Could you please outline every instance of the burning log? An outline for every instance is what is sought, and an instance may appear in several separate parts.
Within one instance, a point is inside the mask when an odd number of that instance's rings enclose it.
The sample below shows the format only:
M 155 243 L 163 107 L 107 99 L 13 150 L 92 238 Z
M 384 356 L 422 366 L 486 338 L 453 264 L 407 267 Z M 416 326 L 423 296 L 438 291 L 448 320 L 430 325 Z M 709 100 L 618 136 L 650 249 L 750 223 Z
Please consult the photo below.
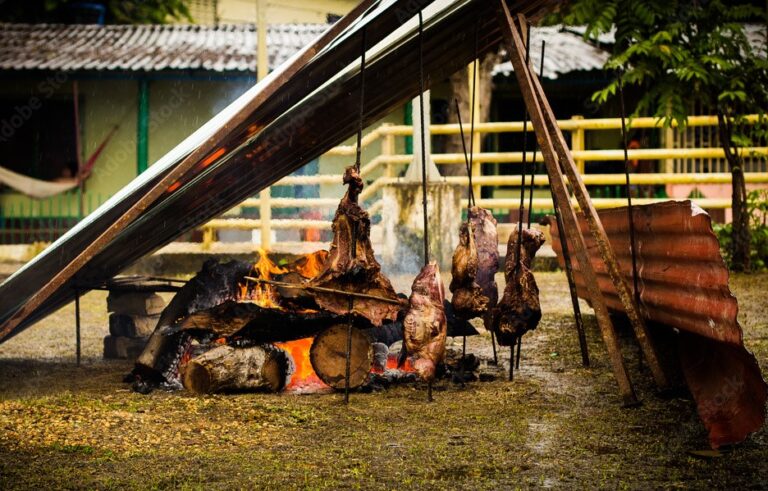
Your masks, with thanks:
M 310 360 L 313 368 L 321 380 L 334 389 L 344 389 L 345 385 L 346 361 L 346 352 L 348 332 L 348 324 L 338 324 L 323 331 L 314 339 L 310 351 Z M 352 328 L 352 348 L 350 352 L 350 388 L 360 387 L 367 379 L 373 363 L 373 348 L 371 340 L 362 330 Z
M 507 346 L 512 346 L 518 338 L 530 330 L 535 329 L 541 318 L 541 310 L 539 300 L 539 291 L 531 268 L 531 264 L 536 252 L 544 242 L 544 234 L 536 229 L 523 229 L 522 234 L 521 259 L 517 261 L 518 239 L 518 231 L 513 231 L 509 237 L 507 254 L 505 262 L 505 273 L 506 285 L 503 296 L 494 312 L 494 329 L 500 345 Z
M 136 362 L 133 374 L 138 376 L 145 382 L 152 380 L 169 382 L 177 376 L 176 370 L 179 362 L 186 351 L 191 341 L 189 334 L 181 332 L 174 334 L 165 332 L 179 320 L 198 311 L 213 307 L 236 296 L 238 281 L 250 271 L 250 265 L 244 262 L 232 261 L 228 263 L 220 264 L 214 260 L 209 260 L 204 263 L 200 272 L 183 286 L 162 312 L 156 328 Z
M 236 348 L 226 345 L 222 345 L 190 360 L 185 367 L 182 379 L 185 389 L 197 394 L 208 394 L 220 392 L 251 391 L 278 392 L 285 386 L 290 366 L 288 355 L 283 350 L 270 345 L 252 346 L 244 348 Z
M 331 313 L 312 310 L 301 310 L 297 311 L 275 308 L 265 308 L 254 302 L 245 302 L 229 300 L 216 306 L 190 315 L 178 322 L 171 332 L 186 331 L 201 339 L 242 337 L 256 343 L 268 343 L 294 340 L 312 336 L 322 330 L 339 322 L 342 317 Z
M 370 239 L 370 219 L 368 214 L 358 203 L 358 196 L 363 187 L 363 181 L 353 166 L 345 171 L 343 182 L 349 186 L 347 192 L 340 202 L 333 221 L 332 228 L 334 236 L 330 251 L 321 273 L 310 282 L 311 286 L 365 294 L 397 301 L 398 298 L 389 280 L 381 273 L 379 264 L 375 259 Z M 366 319 L 375 326 L 381 326 L 385 320 L 394 321 L 397 317 L 400 305 L 371 298 L 357 298 L 353 303 L 352 311 L 355 315 Z M 350 302 L 347 296 L 324 292 L 314 291 L 315 300 L 320 308 L 336 314 L 345 314 L 349 312 Z

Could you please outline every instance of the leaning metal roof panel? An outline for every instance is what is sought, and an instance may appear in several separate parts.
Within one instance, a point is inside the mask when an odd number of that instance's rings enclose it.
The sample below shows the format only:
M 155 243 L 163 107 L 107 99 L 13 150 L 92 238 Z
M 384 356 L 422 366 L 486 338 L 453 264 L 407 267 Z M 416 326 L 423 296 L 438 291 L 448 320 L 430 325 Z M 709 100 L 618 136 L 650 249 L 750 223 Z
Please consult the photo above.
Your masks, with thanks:
M 355 133 L 357 126 L 357 112 L 348 109 L 358 105 L 360 28 L 365 24 L 369 51 L 366 72 L 365 124 L 371 124 L 418 94 L 418 57 L 414 0 L 383 0 L 358 23 L 352 25 L 294 76 L 285 80 L 276 94 L 254 109 L 242 125 L 231 124 L 235 114 L 246 108 L 267 83 L 281 76 L 280 68 L 273 72 L 163 157 L 85 219 L 0 285 L 0 323 L 4 323 L 34 294 L 121 216 L 170 170 L 217 131 L 224 127 L 227 136 L 216 142 L 217 149 L 205 157 L 186 175 L 175 183 L 136 220 L 116 236 L 72 278 L 57 286 L 56 292 L 11 332 L 10 337 L 73 299 L 76 288 L 83 290 L 112 277 L 141 257 L 156 250 L 185 232 L 215 217 L 297 169 Z M 427 82 L 441 80 L 468 64 L 474 56 L 474 25 L 479 24 L 481 54 L 498 47 L 501 38 L 494 3 L 481 0 L 442 0 L 425 6 L 424 67 Z M 510 2 L 512 11 L 524 13 L 534 20 L 558 2 L 546 0 Z

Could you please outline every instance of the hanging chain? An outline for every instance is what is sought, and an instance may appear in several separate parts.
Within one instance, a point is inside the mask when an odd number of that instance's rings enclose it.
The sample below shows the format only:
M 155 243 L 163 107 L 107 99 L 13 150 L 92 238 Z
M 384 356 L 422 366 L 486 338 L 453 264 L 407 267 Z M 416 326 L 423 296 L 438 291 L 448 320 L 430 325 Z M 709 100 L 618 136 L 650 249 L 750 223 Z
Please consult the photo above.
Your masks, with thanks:
M 460 135 L 465 160 L 465 164 L 468 177 L 468 201 L 469 207 L 474 206 L 474 192 L 472 183 L 471 164 L 468 156 L 460 109 L 458 98 L 454 98 L 458 122 L 459 123 Z M 466 218 L 469 222 L 469 211 Z
M 640 306 L 640 299 L 638 283 L 636 248 L 634 222 L 629 170 L 627 130 L 625 120 L 625 108 L 622 79 L 623 75 L 623 70 L 619 72 L 618 80 L 618 88 L 620 103 L 620 113 L 621 119 L 625 174 L 625 185 L 627 197 L 627 207 L 632 268 L 634 294 L 637 305 Z

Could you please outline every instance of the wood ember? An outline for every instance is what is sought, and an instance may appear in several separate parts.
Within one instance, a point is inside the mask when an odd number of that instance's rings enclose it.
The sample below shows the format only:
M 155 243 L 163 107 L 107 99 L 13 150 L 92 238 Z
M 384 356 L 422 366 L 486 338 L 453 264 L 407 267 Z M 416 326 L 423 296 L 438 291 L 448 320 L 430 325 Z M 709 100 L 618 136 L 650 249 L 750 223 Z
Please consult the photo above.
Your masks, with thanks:
M 196 312 L 180 320 L 170 332 L 186 331 L 201 339 L 243 337 L 253 342 L 260 343 L 295 340 L 313 336 L 322 330 L 339 322 L 342 317 L 332 313 L 313 310 L 301 310 L 297 311 L 262 307 L 252 302 L 240 302 L 233 300 L 228 300 L 209 309 Z
M 404 320 L 404 344 L 406 354 L 415 357 L 414 367 L 422 380 L 429 381 L 434 379 L 437 366 L 442 362 L 445 354 L 445 345 L 447 333 L 447 321 L 443 306 L 445 294 L 438 267 L 436 262 L 429 262 L 420 272 L 413 282 L 412 293 L 409 299 L 409 309 Z
M 222 344 L 189 361 L 183 371 L 182 378 L 184 387 L 191 392 L 199 394 L 207 394 L 220 392 L 251 391 L 274 392 L 280 391 L 286 384 L 290 365 L 287 354 L 281 349 L 268 345 L 237 348 Z
M 498 342 L 504 346 L 509 346 L 514 344 L 518 338 L 527 332 L 536 328 L 541 318 L 541 312 L 538 287 L 531 269 L 531 265 L 536 253 L 545 240 L 542 232 L 535 229 L 523 229 L 522 234 L 521 258 L 518 265 L 517 257 L 518 231 L 514 231 L 510 234 L 505 265 L 505 273 L 506 285 L 503 296 L 496 308 L 494 314 L 494 329 Z
M 337 324 L 316 336 L 310 349 L 310 360 L 313 368 L 320 379 L 334 389 L 344 389 L 345 385 L 346 365 L 346 351 L 348 335 L 348 324 Z M 362 385 L 367 379 L 373 363 L 373 348 L 371 340 L 365 333 L 358 329 L 352 327 L 352 344 L 350 354 L 350 388 L 356 388 Z
M 154 332 L 136 361 L 132 374 L 141 384 L 178 383 L 178 364 L 192 342 L 189 333 L 184 332 L 168 333 L 177 321 L 195 312 L 210 308 L 236 297 L 240 279 L 249 273 L 251 265 L 245 262 L 233 261 L 226 263 L 219 263 L 212 259 L 204 263 L 201 270 L 180 289 L 162 312 Z M 144 387 L 140 387 L 141 391 L 145 391 Z
M 337 209 L 332 226 L 334 237 L 328 257 L 325 262 L 323 271 L 311 281 L 311 285 L 346 291 L 352 291 L 397 300 L 398 298 L 389 280 L 381 272 L 380 264 L 376 261 L 370 239 L 370 219 L 368 214 L 358 203 L 358 197 L 363 187 L 363 182 L 354 167 L 348 167 L 345 172 L 343 182 L 349 186 Z M 356 316 L 365 318 L 375 326 L 381 326 L 383 321 L 395 321 L 401 306 L 371 299 L 355 299 L 353 303 L 353 311 Z M 320 308 L 336 314 L 346 314 L 349 309 L 349 299 L 344 296 L 333 294 L 313 292 L 314 298 Z

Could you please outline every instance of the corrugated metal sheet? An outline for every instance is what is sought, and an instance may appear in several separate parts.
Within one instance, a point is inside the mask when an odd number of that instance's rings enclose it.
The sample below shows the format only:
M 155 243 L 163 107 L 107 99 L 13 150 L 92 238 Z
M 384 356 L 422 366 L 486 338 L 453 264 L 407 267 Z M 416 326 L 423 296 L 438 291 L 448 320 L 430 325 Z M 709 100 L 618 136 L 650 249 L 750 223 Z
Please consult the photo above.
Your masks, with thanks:
M 737 320 L 738 305 L 728 286 L 728 271 L 720 254 L 719 243 L 713 231 L 709 214 L 690 201 L 670 201 L 662 203 L 633 207 L 640 303 L 646 317 L 653 324 L 680 329 L 680 355 L 686 379 L 699 407 L 699 412 L 710 433 L 710 439 L 714 446 L 741 441 L 750 433 L 760 428 L 764 422 L 765 405 L 768 393 L 755 357 L 744 348 L 742 329 Z M 632 272 L 627 208 L 600 210 L 598 214 L 628 282 L 632 285 Z M 623 314 L 624 310 L 585 222 L 582 218 L 581 226 L 600 287 L 609 308 Z M 573 264 L 579 297 L 589 300 L 578 261 Z M 554 248 L 563 267 L 559 235 L 553 216 L 550 220 Z M 570 251 L 575 250 L 569 238 Z
M 57 286 L 56 292 L 28 316 L 5 339 L 16 334 L 74 298 L 75 286 L 82 289 L 109 279 L 141 257 L 170 242 L 183 233 L 215 217 L 297 169 L 355 133 L 358 125 L 358 113 L 348 108 L 358 107 L 360 27 L 360 23 L 353 25 L 295 76 L 287 79 L 275 94 L 253 110 L 241 125 L 232 124 L 233 115 L 245 108 L 259 90 L 260 84 L 253 88 L 161 159 L 83 221 L 0 285 L 0 324 L 4 323 L 52 278 L 187 155 L 222 128 L 227 129 L 227 136 L 216 142 L 219 149 L 204 158 L 186 175 L 176 183 L 137 220 L 117 235 L 72 278 Z M 413 0 L 391 0 L 383 3 L 365 19 L 367 41 L 371 47 L 366 73 L 365 125 L 371 124 L 414 97 L 418 92 L 418 54 Z M 480 22 L 480 54 L 497 48 L 501 38 L 494 3 L 483 0 L 458 0 L 425 7 L 424 70 L 428 82 L 442 80 L 469 63 L 474 56 L 474 26 Z M 524 13 L 535 19 L 558 2 L 552 0 L 511 2 L 511 10 Z M 410 13 L 410 19 L 404 22 L 402 13 Z
M 546 50 L 544 64 L 543 77 L 550 79 L 556 79 L 560 75 L 575 71 L 601 70 L 610 56 L 609 52 L 587 41 L 579 34 L 567 31 L 560 26 L 531 28 L 531 38 L 532 42 L 530 51 L 531 63 L 536 69 L 537 74 L 540 65 L 541 53 L 540 49 L 542 41 L 546 41 Z M 493 75 L 501 74 L 509 77 L 513 71 L 511 62 L 507 61 L 496 66 L 493 71 Z
M 257 59 L 257 34 L 255 24 L 209 26 L 191 25 L 71 25 L 0 23 L 0 69 L 5 70 L 113 71 L 202 70 L 220 72 L 255 72 Z M 274 69 L 300 49 L 308 44 L 328 27 L 323 24 L 273 24 L 268 27 L 267 41 L 270 70 Z
M 197 70 L 220 72 L 255 72 L 257 61 L 257 33 L 255 24 L 206 26 L 196 25 L 84 25 L 18 24 L 0 23 L 0 46 L 5 47 L 0 53 L 0 70 L 124 71 Z M 547 50 L 543 76 L 552 79 L 572 71 L 601 69 L 609 56 L 608 52 L 584 40 L 582 36 L 556 26 L 532 28 L 532 61 L 538 68 L 541 41 L 546 40 Z M 268 27 L 268 53 L 270 70 L 274 69 L 326 29 L 326 24 L 273 24 Z M 493 73 L 508 76 L 512 71 L 511 63 L 505 62 L 495 66 Z

